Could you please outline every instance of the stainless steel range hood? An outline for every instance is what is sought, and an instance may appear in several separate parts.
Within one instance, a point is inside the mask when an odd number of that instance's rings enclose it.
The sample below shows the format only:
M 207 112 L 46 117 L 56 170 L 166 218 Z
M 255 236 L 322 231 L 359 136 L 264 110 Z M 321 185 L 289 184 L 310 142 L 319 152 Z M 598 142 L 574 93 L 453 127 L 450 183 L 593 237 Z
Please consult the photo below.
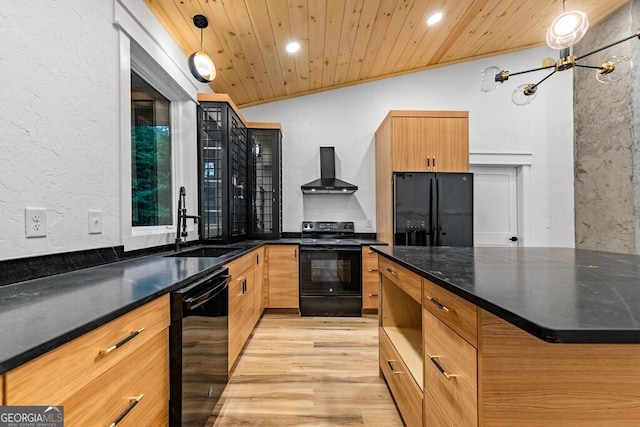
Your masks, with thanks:
M 353 194 L 358 188 L 357 186 L 335 178 L 335 152 L 334 147 L 320 147 L 320 162 L 321 172 L 320 179 L 315 180 L 301 186 L 302 192 L 306 194 Z

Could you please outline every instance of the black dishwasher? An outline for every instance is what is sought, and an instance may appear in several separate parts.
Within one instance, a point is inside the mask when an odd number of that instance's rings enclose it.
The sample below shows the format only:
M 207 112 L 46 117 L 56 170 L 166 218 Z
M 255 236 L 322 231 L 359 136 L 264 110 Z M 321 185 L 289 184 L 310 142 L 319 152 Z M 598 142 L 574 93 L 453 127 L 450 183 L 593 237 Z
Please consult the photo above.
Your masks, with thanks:
M 170 427 L 205 427 L 228 381 L 228 268 L 223 268 L 176 291 L 171 294 L 170 355 Z

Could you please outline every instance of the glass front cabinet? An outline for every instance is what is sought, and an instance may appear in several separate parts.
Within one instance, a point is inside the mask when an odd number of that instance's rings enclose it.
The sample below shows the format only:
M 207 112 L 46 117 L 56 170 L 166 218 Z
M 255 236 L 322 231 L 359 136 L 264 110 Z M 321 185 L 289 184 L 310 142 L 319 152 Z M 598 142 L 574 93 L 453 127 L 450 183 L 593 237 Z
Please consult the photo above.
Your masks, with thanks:
M 202 240 L 226 243 L 244 240 L 248 234 L 248 168 L 247 157 L 248 151 L 247 130 L 245 124 L 229 104 L 222 102 L 201 102 L 198 108 L 198 122 L 199 166 L 200 176 L 199 180 L 200 234 Z
M 249 127 L 248 131 L 250 150 L 250 165 L 249 169 L 250 175 L 250 190 L 251 194 L 250 213 L 251 228 L 250 237 L 257 239 L 276 239 L 280 238 L 282 226 L 282 206 L 281 199 L 282 177 L 281 146 L 281 131 L 278 123 L 268 127 L 269 124 L 261 124 L 259 128 Z
M 202 242 L 231 243 L 251 238 L 262 239 L 279 238 L 282 227 L 281 200 L 282 175 L 281 170 L 281 132 L 279 123 L 251 123 L 247 126 L 239 112 L 227 96 L 222 94 L 200 94 L 198 110 L 198 141 L 200 236 Z

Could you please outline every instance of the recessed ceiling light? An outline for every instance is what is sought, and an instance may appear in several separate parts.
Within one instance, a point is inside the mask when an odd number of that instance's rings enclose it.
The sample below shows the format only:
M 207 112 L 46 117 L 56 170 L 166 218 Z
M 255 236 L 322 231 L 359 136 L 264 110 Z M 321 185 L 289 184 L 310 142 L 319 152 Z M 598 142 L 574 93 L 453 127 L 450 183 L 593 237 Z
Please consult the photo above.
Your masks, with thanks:
M 288 43 L 286 46 L 286 51 L 290 53 L 294 53 L 299 51 L 301 46 L 300 47 L 300 43 L 299 43 L 295 41 Z
M 443 17 L 443 13 L 441 12 L 437 12 L 429 17 L 427 20 L 427 25 L 433 25 L 439 22 Z

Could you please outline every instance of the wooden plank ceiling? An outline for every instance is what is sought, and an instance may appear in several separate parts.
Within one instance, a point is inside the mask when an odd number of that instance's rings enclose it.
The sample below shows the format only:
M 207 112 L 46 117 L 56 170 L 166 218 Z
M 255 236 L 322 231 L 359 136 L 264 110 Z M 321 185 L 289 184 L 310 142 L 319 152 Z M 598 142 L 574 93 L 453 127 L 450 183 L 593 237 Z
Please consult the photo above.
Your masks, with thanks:
M 210 84 L 215 93 L 228 93 L 238 106 L 242 107 L 421 70 L 432 67 L 543 45 L 547 27 L 562 10 L 562 0 L 144 0 L 187 56 L 200 48 L 200 30 L 193 25 L 192 17 L 197 14 L 206 15 L 210 26 L 203 31 L 203 50 L 211 56 L 217 68 L 217 78 Z M 567 0 L 567 10 L 581 10 L 587 13 L 592 26 L 629 0 Z M 443 21 L 431 27 L 426 25 L 426 19 L 438 10 L 444 13 Z M 291 40 L 297 40 L 302 47 L 296 55 L 287 53 L 284 46 Z

